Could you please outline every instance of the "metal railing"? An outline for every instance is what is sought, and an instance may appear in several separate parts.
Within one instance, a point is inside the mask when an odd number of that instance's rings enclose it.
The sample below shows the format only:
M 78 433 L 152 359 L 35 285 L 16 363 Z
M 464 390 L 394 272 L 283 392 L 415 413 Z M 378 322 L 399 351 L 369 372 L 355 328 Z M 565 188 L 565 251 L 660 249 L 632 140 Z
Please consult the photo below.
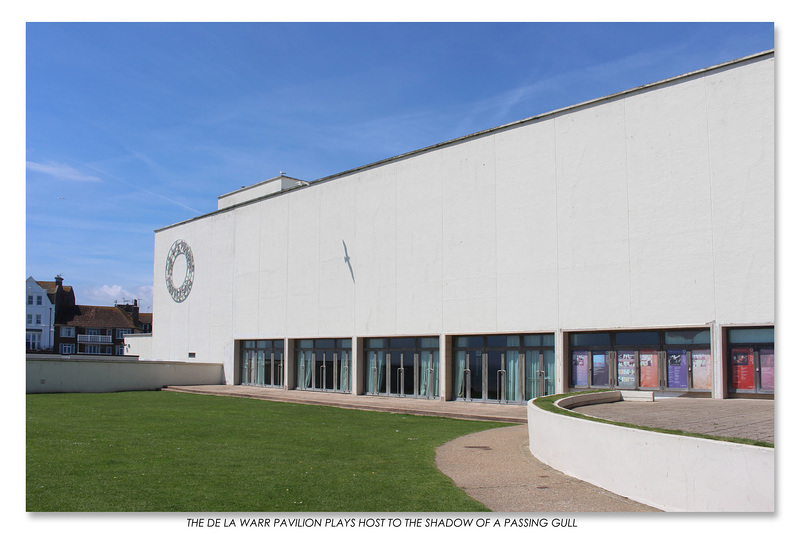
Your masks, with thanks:
M 108 344 L 113 343 L 113 337 L 109 335 L 78 335 L 77 337 L 79 343 L 106 343 Z

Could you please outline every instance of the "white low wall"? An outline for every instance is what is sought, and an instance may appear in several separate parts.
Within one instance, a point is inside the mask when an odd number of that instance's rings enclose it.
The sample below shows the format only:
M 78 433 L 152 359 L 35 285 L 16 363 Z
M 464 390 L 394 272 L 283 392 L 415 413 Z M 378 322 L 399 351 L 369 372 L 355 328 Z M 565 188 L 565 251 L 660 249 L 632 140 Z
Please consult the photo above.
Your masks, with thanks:
M 106 392 L 140 390 L 154 390 L 170 385 L 224 384 L 223 364 L 171 362 L 145 362 L 132 359 L 114 358 L 94 359 L 90 360 L 85 358 L 29 357 L 26 361 L 26 393 L 79 392 Z
M 537 408 L 531 400 L 528 404 L 529 445 L 532 454 L 539 460 L 564 473 L 639 502 L 667 511 L 706 512 L 774 512 L 774 449 L 632 429 L 553 413 Z M 589 400 L 590 396 L 603 394 L 586 394 L 581 401 Z

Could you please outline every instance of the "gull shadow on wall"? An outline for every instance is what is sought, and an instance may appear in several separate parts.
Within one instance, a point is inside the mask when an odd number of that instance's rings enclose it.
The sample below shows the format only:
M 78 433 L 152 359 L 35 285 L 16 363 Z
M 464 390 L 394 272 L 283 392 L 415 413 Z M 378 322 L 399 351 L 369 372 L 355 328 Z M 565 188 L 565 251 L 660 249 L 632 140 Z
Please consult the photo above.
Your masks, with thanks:
M 355 282 L 353 269 L 351 263 L 351 259 L 348 253 L 346 244 L 344 240 L 342 240 L 342 242 L 344 249 L 344 261 L 347 265 L 349 269 L 352 280 Z

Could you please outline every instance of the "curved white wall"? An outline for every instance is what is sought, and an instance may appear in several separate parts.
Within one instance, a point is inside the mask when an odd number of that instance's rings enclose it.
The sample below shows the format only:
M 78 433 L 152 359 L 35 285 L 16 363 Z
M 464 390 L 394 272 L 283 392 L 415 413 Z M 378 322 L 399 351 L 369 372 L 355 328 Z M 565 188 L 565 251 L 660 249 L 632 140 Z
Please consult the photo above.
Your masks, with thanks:
M 667 511 L 700 512 L 774 512 L 774 449 L 645 431 L 560 415 L 542 410 L 531 401 L 528 405 L 529 446 L 532 454 L 541 461 L 562 472 L 636 501 Z

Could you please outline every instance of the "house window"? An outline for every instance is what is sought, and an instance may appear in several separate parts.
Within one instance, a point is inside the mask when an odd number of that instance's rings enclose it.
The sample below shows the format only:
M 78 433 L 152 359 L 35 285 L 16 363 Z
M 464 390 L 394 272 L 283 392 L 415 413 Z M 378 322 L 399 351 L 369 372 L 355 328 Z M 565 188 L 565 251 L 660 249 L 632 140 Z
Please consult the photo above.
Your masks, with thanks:
M 132 334 L 132 329 L 117 329 L 117 339 L 124 339 L 124 335 L 128 334 Z
M 75 352 L 75 345 L 73 344 L 61 343 L 63 344 L 60 344 L 59 352 L 62 354 L 74 354 Z
M 33 295 L 27 295 L 27 305 L 33 305 Z
M 85 348 L 85 352 L 88 354 L 100 354 L 100 348 L 102 348 L 98 345 L 86 345 Z
M 61 337 L 75 337 L 75 327 L 62 327 L 64 326 L 60 327 L 60 333 Z
M 32 314 L 27 314 L 27 324 L 32 324 L 33 318 Z
M 98 328 L 87 328 L 86 330 L 86 334 L 89 335 L 93 335 L 97 336 L 102 335 L 102 329 Z
M 125 347 L 124 345 L 116 345 L 116 355 L 124 355 L 124 351 Z
M 42 305 L 42 297 L 41 295 L 37 295 L 36 298 L 36 304 L 38 305 Z
M 41 314 L 36 314 L 36 324 L 39 325 L 41 324 Z
M 41 346 L 41 334 L 36 332 L 26 332 L 26 350 L 39 350 Z

